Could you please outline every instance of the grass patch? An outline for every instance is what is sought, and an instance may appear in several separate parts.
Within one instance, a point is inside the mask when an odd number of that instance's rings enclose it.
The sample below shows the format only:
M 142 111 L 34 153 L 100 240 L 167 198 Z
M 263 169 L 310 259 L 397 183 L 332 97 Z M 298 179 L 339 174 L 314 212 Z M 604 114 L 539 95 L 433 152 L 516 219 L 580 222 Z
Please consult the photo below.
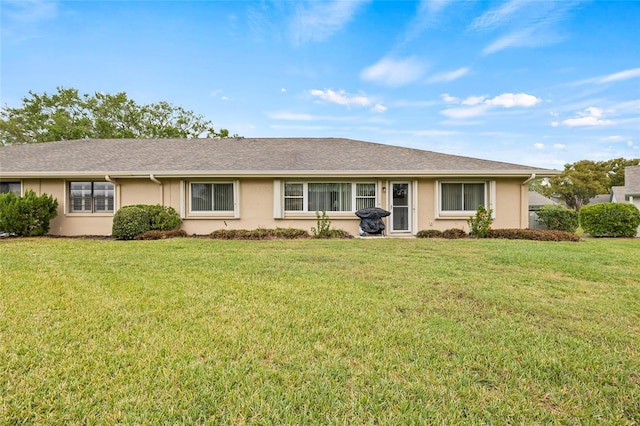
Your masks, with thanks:
M 128 241 L 68 239 L 12 239 L 0 241 L 0 422 L 53 424 L 159 424 L 206 423 L 241 424 L 592 423 L 637 424 L 640 420 L 640 247 L 639 240 L 589 240 L 579 243 L 553 243 L 501 240 L 378 239 L 330 240 L 226 241 L 203 239 L 172 239 L 152 241 Z

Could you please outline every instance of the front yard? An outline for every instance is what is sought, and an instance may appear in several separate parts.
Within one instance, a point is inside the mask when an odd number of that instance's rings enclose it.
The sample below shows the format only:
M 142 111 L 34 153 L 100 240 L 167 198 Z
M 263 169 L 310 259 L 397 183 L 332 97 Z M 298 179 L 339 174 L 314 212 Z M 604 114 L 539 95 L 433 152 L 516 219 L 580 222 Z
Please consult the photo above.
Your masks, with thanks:
M 130 241 L 37 238 L 0 240 L 0 424 L 285 424 L 548 423 L 639 424 L 640 416 L 640 239 L 587 239 L 579 244 L 497 240 L 360 240 L 228 241 L 189 239 Z

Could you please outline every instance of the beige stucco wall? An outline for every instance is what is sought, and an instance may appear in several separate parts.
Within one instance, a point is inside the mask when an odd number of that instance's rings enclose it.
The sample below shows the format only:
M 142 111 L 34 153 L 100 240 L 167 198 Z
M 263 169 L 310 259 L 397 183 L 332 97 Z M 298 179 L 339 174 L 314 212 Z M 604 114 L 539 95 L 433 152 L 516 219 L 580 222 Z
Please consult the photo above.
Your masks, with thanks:
M 282 218 L 274 218 L 274 180 L 270 178 L 247 178 L 237 180 L 238 201 L 237 214 L 199 215 L 188 213 L 188 180 L 160 178 L 161 185 L 147 179 L 116 179 L 116 209 L 130 204 L 159 204 L 171 206 L 183 216 L 183 229 L 189 234 L 204 235 L 218 229 L 246 229 L 288 227 L 308 230 L 317 225 L 315 213 L 297 214 L 284 214 Z M 413 207 L 410 235 L 424 229 L 436 229 L 443 230 L 453 228 L 469 229 L 465 217 L 451 218 L 438 217 L 436 197 L 437 180 L 428 178 L 415 179 L 378 179 L 378 206 L 389 210 L 389 191 L 381 188 L 389 188 L 392 181 L 411 182 Z M 113 214 L 71 214 L 66 212 L 66 181 L 62 179 L 23 179 L 23 190 L 33 189 L 38 194 L 49 193 L 59 200 L 58 215 L 51 223 L 51 233 L 59 235 L 111 235 Z M 528 224 L 527 187 L 522 184 L 523 179 L 496 179 L 493 205 L 496 212 L 493 228 L 525 228 Z M 329 213 L 333 228 L 341 228 L 354 235 L 358 234 L 359 220 L 353 213 Z

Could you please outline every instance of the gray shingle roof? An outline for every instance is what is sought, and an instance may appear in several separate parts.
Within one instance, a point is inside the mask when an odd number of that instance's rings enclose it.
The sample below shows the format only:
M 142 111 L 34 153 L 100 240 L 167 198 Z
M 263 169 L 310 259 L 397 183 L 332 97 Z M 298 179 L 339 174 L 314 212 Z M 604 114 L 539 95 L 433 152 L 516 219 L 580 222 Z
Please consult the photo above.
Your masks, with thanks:
M 558 205 L 557 202 L 535 191 L 529 191 L 528 195 L 528 199 L 529 207 L 532 208 L 537 207 L 541 207 L 545 205 Z
M 383 173 L 398 174 L 435 175 L 439 173 L 467 175 L 476 174 L 517 175 L 527 176 L 535 173 L 548 176 L 553 175 L 555 171 L 520 165 L 347 139 L 332 138 L 231 138 L 227 139 L 88 139 L 4 147 L 0 147 L 0 176 L 73 175 L 105 174 L 114 175 L 133 175 L 154 174 L 159 176 L 237 174 L 267 175 L 286 174 L 349 174 L 353 175 Z

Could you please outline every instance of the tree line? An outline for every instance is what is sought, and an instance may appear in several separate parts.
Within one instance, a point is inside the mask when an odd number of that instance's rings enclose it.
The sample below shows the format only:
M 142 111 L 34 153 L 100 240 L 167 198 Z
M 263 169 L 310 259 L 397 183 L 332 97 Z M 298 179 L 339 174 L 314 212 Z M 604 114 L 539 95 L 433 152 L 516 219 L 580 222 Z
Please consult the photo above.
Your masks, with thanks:
M 5 146 L 10 145 L 90 138 L 172 138 L 229 137 L 229 131 L 225 129 L 215 130 L 212 122 L 193 112 L 166 102 L 146 104 L 138 104 L 123 92 L 114 95 L 97 92 L 92 95 L 79 93 L 78 89 L 58 87 L 57 92 L 52 94 L 31 92 L 22 99 L 22 106 L 13 108 L 5 105 L 0 111 L 0 144 Z

